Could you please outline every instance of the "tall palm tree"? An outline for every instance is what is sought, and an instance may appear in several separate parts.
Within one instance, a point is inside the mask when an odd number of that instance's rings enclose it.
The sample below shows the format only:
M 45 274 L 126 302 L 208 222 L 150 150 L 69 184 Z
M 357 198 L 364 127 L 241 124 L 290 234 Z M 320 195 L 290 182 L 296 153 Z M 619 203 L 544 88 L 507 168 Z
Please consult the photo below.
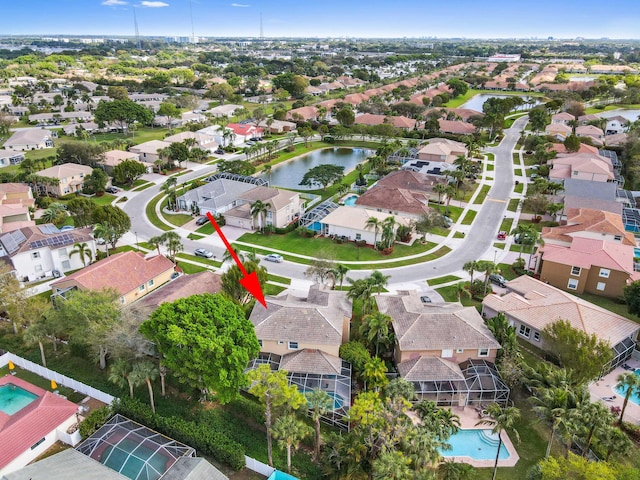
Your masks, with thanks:
M 445 209 L 446 215 L 449 215 L 450 202 L 453 197 L 456 193 L 457 191 L 454 185 L 450 184 L 447 184 L 446 188 L 444 189 L 444 193 L 446 196 L 446 202 Z
M 42 214 L 41 219 L 44 223 L 52 223 L 57 225 L 63 222 L 67 215 L 67 212 L 63 204 L 55 202 L 50 205 Z
M 273 427 L 273 435 L 281 446 L 287 450 L 287 472 L 290 473 L 291 469 L 291 458 L 292 450 L 296 448 L 299 444 L 309 433 L 309 427 L 295 417 L 295 415 L 289 414 L 290 415 L 285 415 L 277 419 Z
M 524 224 L 520 223 L 516 228 L 512 230 L 511 235 L 519 235 L 520 249 L 518 258 L 520 259 L 522 255 L 525 244 L 530 246 L 535 244 L 539 236 L 538 230 L 531 224 Z
M 105 240 L 105 249 L 107 257 L 109 256 L 109 244 L 112 244 L 112 248 L 115 248 L 114 241 L 116 234 L 115 229 L 106 223 L 96 223 L 94 227 L 93 233 L 95 238 L 99 238 Z
M 357 300 L 362 301 L 363 305 L 362 310 L 364 315 L 370 310 L 371 299 L 373 288 L 372 284 L 366 279 L 361 279 L 353 280 L 347 277 L 347 279 L 351 284 L 347 292 L 347 298 L 353 301 Z
M 179 234 L 173 231 L 169 231 L 162 234 L 161 236 L 167 248 L 168 253 L 173 262 L 176 263 L 176 254 L 184 249 L 184 247 L 181 241 L 181 238 Z
M 519 440 L 519 436 L 518 431 L 514 429 L 514 424 L 520 417 L 520 411 L 515 407 L 503 407 L 496 403 L 495 403 L 488 406 L 486 410 L 490 418 L 482 420 L 475 425 L 487 425 L 492 427 L 492 433 L 497 434 L 499 441 L 494 466 L 492 480 L 495 480 L 496 476 L 500 451 L 502 447 L 502 439 L 501 435 L 503 431 L 509 429 L 514 435 L 518 442 Z
M 570 397 L 571 393 L 568 388 L 559 388 L 553 387 L 551 388 L 543 388 L 539 389 L 536 396 L 531 397 L 534 404 L 533 410 L 551 424 L 551 432 L 545 456 L 548 459 L 555 434 L 561 424 L 570 414 Z
M 377 236 L 380 231 L 381 226 L 381 222 L 380 221 L 377 217 L 372 216 L 367 219 L 366 224 L 366 228 L 373 228 L 374 230 L 374 248 L 376 247 L 377 243 Z
M 631 441 L 626 433 L 622 431 L 619 427 L 608 425 L 598 436 L 598 443 L 606 450 L 604 461 L 608 462 L 613 452 L 615 452 L 622 457 L 626 457 L 633 449 L 635 445 Z
M 160 254 L 160 246 L 164 245 L 164 239 L 161 234 L 157 236 L 151 237 L 148 241 L 149 244 L 153 247 L 157 249 L 157 252 L 159 256 Z
M 43 342 L 47 339 L 48 331 L 43 318 L 41 318 L 31 323 L 23 333 L 23 340 L 28 345 L 38 344 L 40 350 L 42 366 L 46 368 L 46 360 Z
M 375 356 L 378 356 L 380 345 L 388 346 L 390 342 L 392 330 L 392 321 L 391 317 L 378 311 L 377 311 L 363 317 L 359 332 L 367 341 L 371 346 L 371 344 L 375 345 Z
M 371 284 L 372 292 L 375 288 L 379 296 L 383 288 L 384 289 L 388 285 L 388 280 L 392 276 L 383 274 L 379 271 L 375 270 L 366 280 L 366 281 Z
M 612 423 L 613 417 L 610 411 L 601 402 L 592 402 L 588 401 L 578 407 L 577 413 L 580 419 L 580 423 L 586 430 L 586 436 L 582 452 L 582 456 L 585 456 L 589 450 L 593 439 L 597 431 L 602 430 Z
M 133 398 L 134 394 L 134 387 L 140 384 L 138 380 L 131 375 L 132 371 L 132 366 L 130 362 L 123 358 L 118 358 L 111 366 L 109 372 L 108 380 L 112 383 L 121 388 L 129 387 L 130 398 Z
M 633 372 L 625 372 L 627 373 L 620 374 L 617 378 L 617 388 L 626 388 L 626 392 L 620 416 L 618 421 L 618 425 L 621 425 L 623 420 L 624 414 L 630 398 L 634 394 L 640 392 L 640 377 Z
M 438 466 L 439 479 L 444 480 L 467 480 L 472 479 L 475 471 L 474 467 L 468 464 L 455 462 L 455 460 L 451 459 L 440 463 Z
M 83 264 L 83 267 L 86 267 L 86 258 L 90 263 L 92 259 L 92 252 L 87 243 L 83 242 L 81 243 L 75 243 L 74 248 L 69 254 L 70 257 L 77 254 L 79 255 Z
M 271 182 L 271 177 L 272 165 L 270 164 L 265 164 L 263 168 L 262 173 L 267 176 L 269 180 L 269 185 Z M 271 142 L 268 143 L 271 144 Z
M 266 215 L 268 211 L 268 204 L 263 202 L 260 200 L 256 200 L 252 205 L 251 203 L 251 208 L 250 212 L 254 220 L 257 216 L 259 218 L 260 230 L 264 232 L 264 220 L 263 220 Z
M 487 293 L 488 287 L 490 280 L 490 275 L 498 271 L 497 265 L 490 261 L 482 260 L 478 262 L 478 269 L 483 272 L 485 276 L 484 289 L 484 295 L 488 294 Z
M 341 264 L 337 264 L 334 270 L 334 274 L 335 276 L 339 281 L 340 286 L 340 290 L 342 290 L 343 285 L 343 281 L 345 276 L 349 270 L 350 269 L 346 266 Z
M 463 282 L 459 282 L 454 285 L 457 299 L 458 303 L 459 301 L 460 303 L 463 297 L 468 298 L 471 296 L 470 292 L 465 287 L 465 283 Z
M 448 185 L 449 184 L 444 183 L 440 183 L 436 185 L 435 185 L 433 189 L 438 195 L 438 204 L 440 204 L 442 195 L 446 193 Z
M 146 383 L 147 384 L 152 411 L 155 413 L 155 406 L 153 390 L 151 382 L 157 378 L 159 374 L 158 369 L 154 363 L 148 360 L 142 360 L 135 363 L 130 374 L 133 379 L 134 383 L 137 381 Z
M 334 406 L 333 400 L 326 391 L 316 389 L 305 393 L 307 400 L 307 404 L 311 417 L 314 422 L 315 442 L 314 456 L 317 462 L 319 458 L 320 448 L 320 420 L 323 415 L 333 410 Z
M 470 275 L 470 284 L 473 284 L 473 279 L 474 273 L 478 270 L 479 266 L 478 265 L 478 261 L 468 261 L 470 262 L 466 262 L 463 266 L 463 270 L 469 273 Z
M 386 246 L 386 248 L 391 248 L 395 239 L 395 231 L 397 224 L 396 218 L 393 216 L 388 216 L 382 223 L 382 241 Z

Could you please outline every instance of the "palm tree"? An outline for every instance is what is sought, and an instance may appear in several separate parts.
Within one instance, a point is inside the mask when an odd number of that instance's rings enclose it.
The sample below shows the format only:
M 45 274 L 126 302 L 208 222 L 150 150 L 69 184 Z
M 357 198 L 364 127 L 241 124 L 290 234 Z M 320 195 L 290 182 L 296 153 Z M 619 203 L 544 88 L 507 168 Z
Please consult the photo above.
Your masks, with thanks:
M 545 456 L 545 459 L 549 457 L 550 452 L 556 431 L 563 421 L 568 418 L 570 411 L 570 397 L 571 393 L 568 388 L 559 388 L 553 387 L 551 388 L 542 388 L 538 390 L 537 395 L 531 398 L 535 405 L 533 410 L 551 423 L 551 432 Z
M 473 278 L 474 274 L 479 268 L 478 261 L 469 261 L 463 265 L 463 270 L 469 273 L 470 275 L 470 284 L 473 284 Z
M 363 317 L 359 332 L 368 341 L 369 345 L 375 345 L 375 356 L 378 356 L 380 345 L 388 345 L 390 342 L 390 338 L 392 321 L 391 317 L 382 313 L 382 312 L 377 311 Z
M 511 235 L 518 235 L 520 244 L 519 259 L 522 257 L 523 249 L 525 244 L 535 244 L 536 239 L 539 235 L 537 229 L 531 224 L 526 224 L 520 223 L 516 228 L 511 231 Z
M 477 266 L 479 270 L 483 272 L 485 276 L 484 291 L 484 296 L 487 292 L 490 279 L 490 275 L 494 273 L 498 270 L 496 264 L 490 261 L 479 261 Z
M 106 223 L 101 224 L 96 222 L 93 233 L 95 238 L 100 238 L 105 240 L 105 247 L 107 258 L 109 255 L 109 244 L 112 244 L 112 248 L 115 248 L 114 240 L 116 236 L 116 233 L 113 227 Z
M 604 461 L 608 462 L 612 453 L 615 452 L 622 457 L 626 457 L 633 448 L 634 445 L 629 438 L 626 433 L 619 428 L 611 425 L 608 425 L 598 436 L 598 443 L 605 449 L 606 453 Z
M 251 206 L 250 213 L 254 219 L 258 216 L 260 223 L 260 230 L 264 232 L 264 223 L 263 219 L 266 215 L 268 211 L 268 204 L 263 202 L 260 200 L 256 200 Z
M 520 417 L 520 411 L 515 407 L 501 407 L 499 404 L 495 403 L 488 406 L 486 410 L 490 418 L 482 420 L 475 425 L 487 425 L 492 427 L 492 433 L 497 434 L 499 441 L 494 466 L 492 480 L 495 480 L 497 472 L 498 462 L 500 451 L 502 447 L 502 439 L 501 435 L 504 430 L 508 429 L 513 432 L 518 442 L 519 442 L 519 436 L 518 431 L 514 429 L 514 424 Z
M 162 235 L 156 236 L 149 238 L 148 242 L 152 247 L 157 249 L 158 255 L 160 255 L 160 246 L 165 244 L 164 243 L 164 239 Z
M 375 270 L 369 277 L 366 281 L 370 283 L 373 291 L 375 289 L 379 295 L 383 289 L 387 286 L 388 280 L 392 276 L 382 274 L 380 271 Z
M 617 382 L 616 388 L 622 389 L 626 389 L 626 392 L 620 416 L 618 421 L 618 425 L 621 425 L 623 420 L 624 414 L 629 400 L 633 394 L 640 392 L 640 377 L 633 372 L 625 372 L 627 373 L 620 374 L 617 378 Z
M 448 184 L 444 183 L 440 183 L 436 185 L 435 185 L 433 189 L 438 195 L 438 204 L 440 204 L 442 195 L 446 193 L 447 191 Z
M 123 358 L 118 358 L 111 366 L 109 372 L 108 380 L 112 383 L 121 388 L 129 387 L 130 398 L 133 398 L 134 394 L 134 387 L 140 384 L 136 378 L 131 375 L 132 371 L 132 366 L 130 362 Z
M 271 176 L 272 166 L 271 164 L 267 164 L 265 165 L 264 166 L 262 172 L 264 175 L 268 176 L 269 180 L 269 185 L 271 182 Z M 272 142 L 269 142 L 269 146 L 271 143 Z
M 75 243 L 74 248 L 69 254 L 70 257 L 76 254 L 80 255 L 83 265 L 83 267 L 86 267 L 86 263 L 85 259 L 88 259 L 90 263 L 92 259 L 92 252 L 85 241 L 81 243 Z
M 395 237 L 395 230 L 397 222 L 394 216 L 388 216 L 382 223 L 382 243 L 386 245 L 386 248 L 390 248 L 393 244 Z
M 380 455 L 373 461 L 372 468 L 372 474 L 371 478 L 374 480 L 403 480 L 411 477 L 412 470 L 410 469 L 411 459 L 405 456 L 403 452 L 391 449 L 381 452 Z
M 366 228 L 373 228 L 374 230 L 374 248 L 376 247 L 377 243 L 377 235 L 379 232 L 381 227 L 381 223 L 379 219 L 376 217 L 372 216 L 367 219 L 366 224 Z
M 601 402 L 592 402 L 588 401 L 578 407 L 578 411 L 577 413 L 580 419 L 580 424 L 585 428 L 587 433 L 581 456 L 585 456 L 589 450 L 596 431 L 604 429 L 612 423 L 612 414 Z
M 169 231 L 162 234 L 161 236 L 163 240 L 166 245 L 169 256 L 175 264 L 176 262 L 176 254 L 184 249 L 184 247 L 181 241 L 181 238 L 179 234 L 173 231 Z
M 370 307 L 373 288 L 373 285 L 366 279 L 361 279 L 353 280 L 347 277 L 347 279 L 351 284 L 347 292 L 347 298 L 353 301 L 357 300 L 362 301 L 363 305 L 362 310 L 364 314 L 368 312 Z
M 64 221 L 67 215 L 67 212 L 64 205 L 60 203 L 55 202 L 50 205 L 42 214 L 41 219 L 44 223 L 52 223 L 57 225 Z
M 134 383 L 137 381 L 146 383 L 147 384 L 152 411 L 155 413 L 155 406 L 153 390 L 151 382 L 157 378 L 159 374 L 158 368 L 156 366 L 153 362 L 146 360 L 141 360 L 134 364 L 133 368 L 130 374 L 133 379 Z
M 465 287 L 465 282 L 459 282 L 454 285 L 455 289 L 456 295 L 458 302 L 462 302 L 461 301 L 463 297 L 468 298 L 472 295 L 470 293 Z
M 48 332 L 43 318 L 41 318 L 31 323 L 23 333 L 23 340 L 28 345 L 38 344 L 40 350 L 42 366 L 46 368 L 46 358 L 43 343 L 47 338 Z
M 168 199 L 168 208 L 172 210 L 175 209 L 171 206 L 175 206 L 176 193 L 177 177 L 169 177 L 163 184 L 160 190 L 167 195 Z
M 307 404 L 311 417 L 314 422 L 315 442 L 315 451 L 314 449 L 315 460 L 318 462 L 320 450 L 320 418 L 327 413 L 333 410 L 334 406 L 333 400 L 326 391 L 315 389 L 305 393 L 307 400 Z
M 445 209 L 446 215 L 449 215 L 449 212 L 450 202 L 454 195 L 456 194 L 456 190 L 455 186 L 451 184 L 447 184 L 446 188 L 444 189 L 444 193 L 446 196 L 446 204 Z
M 345 276 L 349 270 L 350 269 L 346 266 L 341 264 L 337 264 L 334 270 L 334 274 L 337 280 L 338 278 L 340 285 L 340 290 L 342 290 L 343 285 L 343 281 Z
M 473 477 L 475 470 L 473 466 L 465 463 L 458 463 L 451 459 L 443 462 L 438 465 L 439 478 L 442 480 L 469 480 Z
M 296 448 L 299 444 L 309 433 L 309 428 L 302 422 L 296 419 L 295 415 L 289 414 L 290 415 L 285 415 L 277 419 L 273 427 L 273 435 L 281 446 L 287 450 L 287 472 L 290 473 L 291 469 L 291 457 L 292 449 Z

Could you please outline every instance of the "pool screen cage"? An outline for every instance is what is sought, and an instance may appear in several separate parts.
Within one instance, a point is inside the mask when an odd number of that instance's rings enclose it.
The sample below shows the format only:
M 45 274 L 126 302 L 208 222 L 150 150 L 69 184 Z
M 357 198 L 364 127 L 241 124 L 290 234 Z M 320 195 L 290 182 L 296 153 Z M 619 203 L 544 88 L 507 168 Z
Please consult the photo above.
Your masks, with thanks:
M 322 415 L 321 420 L 328 424 L 336 426 L 345 429 L 349 428 L 348 422 L 343 419 L 348 413 L 351 401 L 351 366 L 348 362 L 342 361 L 341 366 L 341 372 L 339 375 L 298 372 L 288 372 L 289 385 L 296 385 L 299 390 L 304 393 L 316 389 L 320 389 L 330 394 L 334 400 L 334 409 Z M 250 361 L 247 371 L 254 369 L 263 364 L 268 364 L 273 371 L 279 370 L 281 356 L 276 354 L 260 352 L 257 358 Z
M 92 435 L 85 440 L 77 447 L 78 451 L 134 480 L 157 480 L 181 457 L 195 457 L 195 449 L 167 437 L 123 416 L 116 414 Z
M 469 360 L 460 365 L 462 376 L 458 375 L 453 371 L 449 377 L 443 377 L 435 379 L 426 379 L 422 381 L 412 381 L 419 401 L 424 400 L 430 400 L 441 406 L 464 406 L 468 405 L 479 406 L 484 406 L 494 403 L 502 405 L 507 405 L 510 393 L 509 387 L 504 383 L 494 365 L 484 360 Z
M 613 347 L 612 346 L 613 359 L 603 367 L 602 377 L 614 369 L 622 365 L 631 357 L 636 345 L 635 341 L 631 337 L 627 337 Z

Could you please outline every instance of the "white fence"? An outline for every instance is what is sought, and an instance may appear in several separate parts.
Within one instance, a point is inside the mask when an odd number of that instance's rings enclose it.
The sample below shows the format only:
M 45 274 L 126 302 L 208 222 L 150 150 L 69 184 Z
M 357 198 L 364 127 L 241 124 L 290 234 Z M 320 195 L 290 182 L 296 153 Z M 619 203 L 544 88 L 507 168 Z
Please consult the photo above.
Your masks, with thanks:
M 276 469 L 253 458 L 245 455 L 245 463 L 247 468 L 264 476 L 269 477 Z
M 63 375 L 11 353 L 9 351 L 0 357 L 0 368 L 7 365 L 11 360 L 13 364 L 47 379 L 53 380 L 58 384 L 74 390 L 110 405 L 114 401 L 115 397 Z

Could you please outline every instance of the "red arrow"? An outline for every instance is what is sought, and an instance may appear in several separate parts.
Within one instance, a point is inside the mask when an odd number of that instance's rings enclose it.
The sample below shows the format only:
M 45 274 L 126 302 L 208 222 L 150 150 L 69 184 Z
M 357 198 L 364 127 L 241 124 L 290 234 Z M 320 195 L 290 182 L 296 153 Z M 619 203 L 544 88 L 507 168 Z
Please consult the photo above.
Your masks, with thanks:
M 267 306 L 264 297 L 256 272 L 248 273 L 242 264 L 236 253 L 221 230 L 221 228 L 209 211 L 206 216 L 212 224 L 222 240 L 229 252 L 244 276 L 239 281 L 242 286 L 266 308 Z

